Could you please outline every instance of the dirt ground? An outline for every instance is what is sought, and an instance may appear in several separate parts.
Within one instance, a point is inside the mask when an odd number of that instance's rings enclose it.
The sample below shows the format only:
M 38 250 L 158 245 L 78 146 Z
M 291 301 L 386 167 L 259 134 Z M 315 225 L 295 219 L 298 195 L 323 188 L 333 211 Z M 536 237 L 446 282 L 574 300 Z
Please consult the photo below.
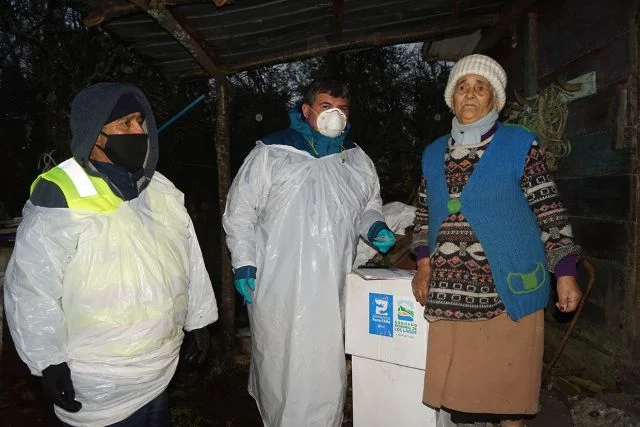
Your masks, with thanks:
M 219 426 L 230 427 L 240 426 L 257 427 L 262 425 L 259 413 L 253 399 L 247 393 L 248 370 L 249 362 L 248 356 L 239 356 L 227 361 L 215 345 L 215 338 L 213 351 L 205 365 L 197 369 L 181 363 L 169 387 L 169 395 L 173 427 Z M 40 378 L 30 375 L 25 364 L 20 361 L 12 343 L 6 325 L 3 334 L 2 377 L 0 387 L 0 424 L 5 427 L 61 426 L 53 412 L 52 405 L 42 394 Z
M 247 387 L 249 359 L 247 355 L 239 355 L 229 360 L 223 358 L 218 349 L 214 347 L 214 351 L 205 366 L 196 369 L 181 364 L 169 388 L 170 402 L 173 426 L 178 427 L 218 426 L 231 427 L 258 427 L 262 425 L 255 403 L 246 391 Z M 25 365 L 18 359 L 7 330 L 5 328 L 2 363 L 2 380 L 0 396 L 0 416 L 4 427 L 60 426 L 53 412 L 51 405 L 42 394 L 40 379 L 30 375 Z M 556 395 L 544 391 L 542 398 L 542 413 L 534 420 L 527 421 L 528 427 L 572 427 L 568 409 Z M 349 388 L 343 426 L 348 427 L 353 426 L 351 402 L 351 388 Z
M 213 351 L 206 364 L 198 369 L 180 364 L 169 390 L 173 427 L 223 426 L 258 427 L 262 425 L 255 403 L 246 391 L 247 387 L 249 359 L 247 355 L 238 355 L 232 358 L 224 358 L 219 348 L 214 345 Z M 12 344 L 10 336 L 5 326 L 3 337 L 2 373 L 0 397 L 0 416 L 3 426 L 9 427 L 52 426 L 60 425 L 53 413 L 51 405 L 42 394 L 40 379 L 30 375 L 26 367 L 19 359 Z M 527 421 L 527 427 L 569 427 L 573 426 L 568 406 L 569 398 L 558 391 L 543 390 L 541 394 L 541 411 L 536 418 Z M 343 426 L 348 427 L 353 426 L 351 402 L 351 388 L 349 388 Z

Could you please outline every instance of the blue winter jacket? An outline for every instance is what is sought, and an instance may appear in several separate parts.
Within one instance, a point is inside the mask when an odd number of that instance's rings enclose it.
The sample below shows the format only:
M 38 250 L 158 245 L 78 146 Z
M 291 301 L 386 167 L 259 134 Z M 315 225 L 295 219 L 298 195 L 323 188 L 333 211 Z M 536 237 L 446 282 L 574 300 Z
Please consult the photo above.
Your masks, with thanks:
M 267 145 L 283 145 L 290 146 L 308 153 L 317 158 L 337 153 L 355 147 L 355 144 L 348 139 L 347 136 L 349 129 L 349 124 L 342 134 L 334 138 L 327 137 L 321 134 L 310 126 L 304 118 L 299 107 L 300 106 L 296 106 L 289 111 L 290 123 L 290 127 L 270 134 L 260 140 Z

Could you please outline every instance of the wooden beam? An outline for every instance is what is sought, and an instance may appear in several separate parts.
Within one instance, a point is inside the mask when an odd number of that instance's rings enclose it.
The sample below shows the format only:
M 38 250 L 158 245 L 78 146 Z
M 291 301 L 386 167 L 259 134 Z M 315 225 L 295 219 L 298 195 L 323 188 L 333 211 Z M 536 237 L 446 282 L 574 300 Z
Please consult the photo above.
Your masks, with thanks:
M 150 2 L 143 0 L 128 0 L 146 12 L 151 17 L 191 54 L 209 76 L 220 78 L 224 77 L 230 72 L 221 66 L 217 60 L 215 53 L 209 50 L 189 31 L 185 22 L 181 22 L 173 16 L 167 8 L 160 2 Z
M 504 37 L 509 31 L 511 25 L 540 0 L 517 0 L 515 1 L 505 1 L 498 25 L 481 39 L 474 51 L 476 53 L 485 53 Z
M 329 42 L 333 42 L 341 40 L 343 36 L 343 24 L 344 0 L 332 0 L 332 32 L 329 38 Z M 329 75 L 339 78 L 344 69 L 344 57 L 337 52 L 333 52 L 326 56 L 327 68 Z
M 217 104 L 215 121 L 216 125 L 215 143 L 216 151 L 216 161 L 218 176 L 218 195 L 220 219 L 226 208 L 226 202 L 231 180 L 230 161 L 230 85 L 227 78 L 216 79 L 216 98 Z M 221 301 L 221 319 L 223 334 L 224 347 L 229 352 L 235 348 L 235 291 L 232 274 L 232 269 L 229 252 L 227 248 L 225 231 L 220 229 L 220 237 Z
M 628 376 L 632 377 L 637 370 L 638 362 L 640 358 L 640 313 L 637 308 L 640 301 L 640 192 L 640 147 L 638 143 L 640 139 L 640 120 L 638 119 L 640 112 L 640 0 L 630 0 L 628 5 L 629 9 L 627 25 L 629 26 L 629 62 L 630 75 L 626 87 L 628 96 L 626 103 L 627 116 L 623 118 L 627 132 L 622 131 L 625 135 L 625 145 L 631 149 L 633 167 L 632 172 L 635 176 L 635 187 L 631 194 L 633 206 L 633 229 L 634 243 L 628 262 L 633 276 L 626 280 L 625 293 L 624 313 L 623 320 L 625 324 L 624 337 L 627 350 L 624 355 L 628 362 Z M 618 122 L 622 119 L 618 117 Z
M 84 24 L 87 28 L 95 27 L 106 23 L 113 19 L 123 16 L 139 13 L 139 7 L 126 0 L 110 0 L 99 3 L 101 4 L 88 12 L 83 20 Z M 153 0 L 145 2 L 154 6 L 177 6 L 193 4 L 211 4 L 211 0 Z M 213 2 L 217 7 L 221 7 L 230 3 L 229 0 L 214 0 Z
M 526 35 L 524 50 L 525 50 L 524 67 L 524 95 L 526 99 L 534 96 L 538 93 L 538 65 L 539 43 L 539 29 L 537 12 L 528 12 L 527 16 Z
M 461 0 L 455 0 L 454 3 L 454 5 L 452 13 L 452 18 L 453 20 L 457 20 L 459 18 L 461 7 Z
M 232 72 L 237 72 L 272 65 L 300 60 L 318 56 L 323 56 L 329 53 L 358 49 L 421 41 L 428 39 L 444 38 L 480 29 L 497 25 L 499 18 L 496 14 L 491 14 L 457 21 L 453 23 L 449 22 L 429 26 L 421 30 L 386 33 L 372 33 L 366 36 L 344 39 L 315 47 L 294 50 L 278 55 L 272 55 L 229 66 Z M 191 72 L 189 77 L 195 77 Z
M 332 0 L 332 7 L 333 17 L 332 21 L 333 37 L 335 39 L 339 39 L 342 34 L 343 22 L 343 18 L 344 0 Z
M 125 0 L 111 0 L 103 2 L 100 6 L 94 8 L 89 11 L 83 20 L 84 25 L 88 28 L 95 27 L 107 22 L 115 18 L 132 14 L 139 12 L 139 8 Z

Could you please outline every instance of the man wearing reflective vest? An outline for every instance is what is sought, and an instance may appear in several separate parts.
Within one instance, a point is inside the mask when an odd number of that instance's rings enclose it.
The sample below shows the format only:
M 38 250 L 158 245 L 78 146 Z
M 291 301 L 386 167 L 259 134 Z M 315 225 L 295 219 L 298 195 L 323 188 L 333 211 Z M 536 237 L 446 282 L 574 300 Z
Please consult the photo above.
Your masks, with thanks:
M 192 223 L 183 203 L 183 195 L 170 181 L 155 170 L 158 158 L 157 130 L 152 111 L 144 94 L 135 86 L 116 83 L 99 83 L 80 92 L 71 104 L 72 157 L 39 176 L 31 186 L 31 196 L 25 205 L 12 256 L 5 275 L 5 303 L 7 320 L 18 353 L 34 375 L 42 375 L 44 392 L 53 401 L 56 414 L 65 425 L 99 426 L 170 425 L 166 388 L 175 371 L 185 332 L 187 337 L 183 353 L 188 362 L 203 363 L 210 341 L 206 326 L 218 319 L 217 304 Z

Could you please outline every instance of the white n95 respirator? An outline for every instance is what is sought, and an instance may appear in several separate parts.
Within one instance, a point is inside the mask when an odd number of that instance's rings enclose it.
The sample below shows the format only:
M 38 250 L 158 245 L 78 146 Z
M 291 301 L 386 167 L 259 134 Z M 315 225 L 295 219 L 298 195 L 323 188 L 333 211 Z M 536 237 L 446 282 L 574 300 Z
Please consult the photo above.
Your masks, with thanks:
M 318 130 L 321 134 L 331 138 L 334 138 L 340 135 L 344 130 L 347 123 L 347 119 L 344 113 L 338 108 L 330 108 L 332 109 L 325 110 L 320 113 L 317 118 L 317 126 Z

